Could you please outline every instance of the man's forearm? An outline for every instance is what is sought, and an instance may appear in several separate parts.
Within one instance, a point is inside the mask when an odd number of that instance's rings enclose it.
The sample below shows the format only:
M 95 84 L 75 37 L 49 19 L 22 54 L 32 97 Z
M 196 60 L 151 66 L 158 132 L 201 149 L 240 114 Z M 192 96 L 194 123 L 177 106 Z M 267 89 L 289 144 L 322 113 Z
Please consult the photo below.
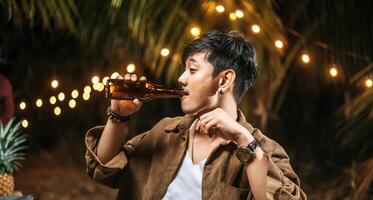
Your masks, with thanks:
M 107 124 L 106 124 L 103 132 L 100 138 L 97 149 L 97 155 L 100 161 L 104 164 L 105 164 L 117 155 L 120 150 L 122 149 L 122 145 L 125 138 L 128 134 L 128 127 L 126 123 L 119 123 L 114 121 L 110 119 L 108 119 Z
M 266 186 L 267 188 L 266 180 L 268 168 L 268 160 L 261 148 L 260 147 L 255 150 L 255 159 L 244 167 L 246 167 L 246 172 L 252 192 L 255 200 L 265 200 L 266 198 Z
M 245 165 L 247 175 L 251 189 L 252 192 L 255 200 L 265 200 L 266 198 L 266 186 L 267 188 L 266 180 L 268 169 L 269 168 L 268 159 L 263 151 L 259 146 L 255 150 L 255 155 L 254 160 Z M 254 140 L 254 138 L 251 133 L 247 130 L 246 129 L 242 129 L 241 136 L 237 141 L 239 145 L 244 146 L 245 146 Z

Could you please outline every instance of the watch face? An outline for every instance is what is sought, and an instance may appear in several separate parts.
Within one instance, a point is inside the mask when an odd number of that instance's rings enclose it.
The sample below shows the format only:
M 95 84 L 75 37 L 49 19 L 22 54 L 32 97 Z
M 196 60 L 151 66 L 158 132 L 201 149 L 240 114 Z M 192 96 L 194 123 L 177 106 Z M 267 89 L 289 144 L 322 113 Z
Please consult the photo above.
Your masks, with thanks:
M 251 160 L 252 156 L 252 152 L 249 149 L 240 147 L 237 150 L 237 156 L 240 161 L 246 163 Z

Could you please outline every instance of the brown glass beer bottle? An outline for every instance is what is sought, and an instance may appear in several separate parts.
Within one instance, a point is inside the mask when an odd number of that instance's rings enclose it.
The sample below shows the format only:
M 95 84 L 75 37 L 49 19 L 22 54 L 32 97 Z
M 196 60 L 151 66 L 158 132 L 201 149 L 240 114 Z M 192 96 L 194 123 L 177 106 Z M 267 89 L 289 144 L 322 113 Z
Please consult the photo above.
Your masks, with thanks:
M 185 94 L 184 90 L 180 89 L 174 89 L 166 88 L 163 86 L 154 84 L 148 81 L 133 81 L 121 79 L 108 79 L 105 89 L 106 89 L 106 96 L 107 98 L 123 100 L 129 100 L 138 99 L 142 101 L 148 101 L 153 99 L 174 98 L 179 98 Z

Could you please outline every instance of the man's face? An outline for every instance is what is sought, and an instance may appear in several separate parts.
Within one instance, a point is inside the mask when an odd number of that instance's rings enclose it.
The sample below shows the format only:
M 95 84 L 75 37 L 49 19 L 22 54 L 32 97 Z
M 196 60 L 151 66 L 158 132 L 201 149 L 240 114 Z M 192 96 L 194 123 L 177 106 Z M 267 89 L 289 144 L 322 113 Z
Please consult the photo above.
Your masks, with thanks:
M 200 53 L 196 53 L 189 57 L 186 61 L 186 66 L 184 71 L 178 79 L 179 84 L 187 91 L 187 95 L 184 95 L 181 99 L 181 106 L 184 113 L 193 114 L 201 113 L 206 112 L 215 108 L 218 106 L 218 77 L 220 76 L 213 77 L 213 66 L 205 59 L 206 55 L 205 51 Z

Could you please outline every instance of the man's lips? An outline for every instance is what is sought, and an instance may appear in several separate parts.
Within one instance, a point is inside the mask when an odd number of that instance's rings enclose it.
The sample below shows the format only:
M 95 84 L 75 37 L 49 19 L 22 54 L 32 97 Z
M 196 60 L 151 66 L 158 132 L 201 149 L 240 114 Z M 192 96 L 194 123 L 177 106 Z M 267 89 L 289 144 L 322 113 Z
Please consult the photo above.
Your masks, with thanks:
M 189 92 L 184 88 L 182 88 L 184 92 L 183 96 L 181 96 L 182 99 L 188 96 L 189 94 Z
M 188 89 L 187 91 L 185 88 L 182 88 L 182 89 L 184 92 L 183 96 L 185 96 L 189 95 Z

